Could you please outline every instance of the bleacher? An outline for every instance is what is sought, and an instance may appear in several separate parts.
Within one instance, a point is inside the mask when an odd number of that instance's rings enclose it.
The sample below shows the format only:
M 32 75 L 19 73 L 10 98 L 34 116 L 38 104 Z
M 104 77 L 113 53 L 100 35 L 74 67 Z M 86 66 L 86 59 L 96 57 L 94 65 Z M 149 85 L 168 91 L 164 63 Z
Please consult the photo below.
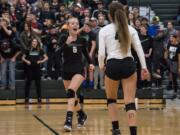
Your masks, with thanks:
M 160 21 L 162 21 L 166 27 L 167 21 L 171 21 L 173 22 L 176 29 L 179 30 L 180 30 L 180 25 L 177 21 L 176 19 L 177 19 L 178 6 L 180 5 L 180 1 L 178 0 L 130 0 L 129 3 L 130 5 L 135 6 L 146 6 L 151 7 L 151 10 L 154 11 L 155 15 L 159 16 L 160 17 Z M 151 13 L 153 13 L 152 11 Z M 150 15 L 151 17 L 151 14 Z

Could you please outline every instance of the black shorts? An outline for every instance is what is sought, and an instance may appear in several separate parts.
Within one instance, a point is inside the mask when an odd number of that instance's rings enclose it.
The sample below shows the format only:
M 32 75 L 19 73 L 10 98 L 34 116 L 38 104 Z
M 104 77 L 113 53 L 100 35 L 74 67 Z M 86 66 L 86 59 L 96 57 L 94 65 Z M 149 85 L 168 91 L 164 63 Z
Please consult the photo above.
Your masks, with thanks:
M 105 72 L 106 76 L 113 80 L 119 80 L 124 79 L 129 77 L 134 73 L 136 72 L 136 64 L 132 57 L 127 57 L 123 59 L 110 59 L 107 61 L 106 68 Z
M 77 74 L 79 74 L 83 76 L 83 78 L 85 74 L 84 71 L 72 72 L 68 72 L 64 71 L 63 70 L 62 75 L 63 80 L 72 80 L 72 77 Z

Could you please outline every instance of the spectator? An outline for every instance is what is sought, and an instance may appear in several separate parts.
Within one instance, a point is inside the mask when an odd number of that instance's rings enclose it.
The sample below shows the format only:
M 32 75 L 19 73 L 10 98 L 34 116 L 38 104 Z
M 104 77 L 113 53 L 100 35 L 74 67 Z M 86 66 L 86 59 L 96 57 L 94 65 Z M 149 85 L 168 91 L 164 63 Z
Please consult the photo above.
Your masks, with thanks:
M 91 17 L 90 10 L 89 9 L 85 9 L 83 13 L 83 18 L 81 20 L 81 24 L 84 24 L 85 22 L 85 18 L 89 18 L 89 21 Z
M 149 20 L 145 17 L 144 16 L 141 20 L 141 24 L 146 26 L 148 29 L 149 25 Z
M 48 58 L 47 56 L 40 47 L 40 44 L 37 39 L 33 38 L 31 42 L 30 50 L 28 50 L 23 54 L 22 59 L 26 64 L 26 74 L 25 91 L 25 103 L 28 104 L 29 102 L 29 95 L 30 87 L 32 80 L 35 80 L 37 95 L 38 99 L 38 103 L 41 103 L 41 75 L 40 64 L 44 63 Z
M 177 41 L 177 37 L 175 34 L 170 36 L 170 41 L 167 47 L 166 55 L 168 60 L 168 64 L 170 72 L 170 76 L 172 77 L 172 84 L 174 92 L 173 95 L 172 99 L 178 98 L 177 97 L 177 90 L 178 88 L 177 79 L 180 72 L 179 66 L 180 64 L 180 45 Z
M 98 17 L 98 26 L 102 28 L 103 27 L 109 23 L 107 22 L 106 21 L 104 15 L 101 15 L 101 13 Z
M 98 38 L 99 32 L 101 28 L 101 27 L 98 26 L 98 20 L 96 18 L 92 17 L 90 21 L 91 21 L 92 32 L 95 34 L 96 38 L 96 48 L 94 54 L 94 66 L 95 64 L 94 73 L 94 88 L 95 90 L 99 88 L 102 89 L 104 89 L 104 72 L 99 69 L 98 56 L 98 43 L 99 39 Z
M 11 10 L 10 9 L 10 3 L 9 5 L 8 0 L 1 0 L 0 3 L 0 14 L 4 13 L 2 12 L 6 10 L 7 11 Z
M 32 31 L 36 33 L 37 35 L 41 36 L 42 32 L 42 25 L 38 22 L 37 15 L 33 13 L 32 15 L 31 13 L 31 27 Z M 46 19 L 45 18 L 45 20 L 46 20 Z
M 81 32 L 81 36 L 85 39 L 87 43 L 86 46 L 88 48 L 89 56 L 92 58 L 90 59 L 94 59 L 94 55 L 96 47 L 96 39 L 95 35 L 92 31 L 91 29 L 91 25 L 90 23 L 86 23 L 85 25 L 84 23 L 83 31 Z M 88 70 L 87 69 L 87 64 L 85 64 L 86 75 L 86 79 L 83 83 L 84 88 L 87 88 L 89 86 L 90 89 L 93 89 L 94 87 L 94 82 L 93 79 L 94 81 L 93 73 L 94 75 L 93 71 L 89 71 L 89 79 L 87 79 Z M 89 85 L 87 84 L 87 80 L 89 80 Z M 85 63 L 87 63 L 86 61 Z
M 154 18 L 153 16 L 152 23 L 148 28 L 148 33 L 152 38 L 156 36 L 158 32 L 159 28 L 160 30 L 159 21 L 160 21 L 158 16 L 155 16 Z
M 140 32 L 139 36 L 141 43 L 145 56 L 147 68 L 150 73 L 151 70 L 151 60 L 152 52 L 153 42 L 152 38 L 148 35 L 147 31 L 147 27 L 146 25 L 142 25 L 140 28 Z M 145 80 L 142 84 L 144 85 L 141 87 L 147 88 L 151 88 L 151 76 L 150 76 L 146 79 L 148 80 Z
M 139 8 L 137 7 L 133 7 L 132 10 L 134 14 L 134 18 L 136 19 L 140 17 L 139 12 Z
M 46 19 L 50 19 L 54 21 L 55 20 L 55 16 L 53 12 L 50 10 L 50 4 L 48 2 L 44 2 L 43 8 L 40 14 L 40 20 L 43 24 L 45 20 Z
M 165 65 L 166 61 L 165 63 L 164 56 L 165 48 L 164 44 L 165 34 L 164 30 L 159 30 L 156 36 L 154 37 L 153 42 L 153 50 L 152 63 L 153 67 L 152 76 L 155 80 L 157 82 L 156 85 L 158 87 L 160 87 L 163 75 L 163 70 L 164 70 L 162 66 L 163 65 Z
M 51 7 L 51 11 L 55 13 L 55 15 L 58 11 L 59 7 L 59 0 L 52 0 Z
M 129 24 L 134 27 L 135 23 L 134 25 L 135 21 L 134 14 L 131 10 L 131 13 L 130 11 L 128 16 L 129 22 Z
M 108 19 L 108 12 L 104 7 L 103 2 L 100 0 L 99 0 L 95 3 L 97 3 L 97 9 L 93 11 L 92 17 L 98 18 L 99 13 L 100 14 L 103 14 L 105 17 L 105 19 Z
M 173 24 L 170 20 L 167 24 L 167 34 L 166 32 L 167 36 L 165 42 L 167 47 L 168 42 L 169 44 L 170 36 L 176 34 L 177 34 L 177 30 L 175 29 L 174 28 Z
M 35 32 L 33 32 L 31 28 L 31 24 L 27 23 L 26 22 L 24 26 L 24 30 L 20 35 L 20 42 L 22 51 L 29 50 L 30 50 L 31 46 L 30 45 L 32 39 L 34 38 L 38 39 L 39 43 L 41 41 L 39 37 L 37 36 Z
M 138 33 L 139 34 L 140 33 L 141 21 L 139 18 L 135 20 L 135 27 L 134 27 Z
M 7 84 L 8 84 L 8 88 L 11 90 L 15 90 L 15 64 L 17 56 L 20 54 L 18 47 L 13 44 L 11 39 L 12 37 L 12 29 L 13 28 L 9 27 L 9 20 L 8 20 L 4 18 L 0 20 L 0 48 L 1 66 L 1 77 L 2 75 L 1 89 L 5 89 Z M 7 79 L 7 72 L 9 73 L 9 77 Z
M 83 18 L 83 14 L 81 10 L 81 6 L 79 4 L 75 4 L 74 6 L 73 4 L 73 9 L 71 15 L 76 18 L 78 18 L 78 19 L 80 23 L 82 18 Z M 83 24 L 80 24 L 80 26 L 83 26 Z

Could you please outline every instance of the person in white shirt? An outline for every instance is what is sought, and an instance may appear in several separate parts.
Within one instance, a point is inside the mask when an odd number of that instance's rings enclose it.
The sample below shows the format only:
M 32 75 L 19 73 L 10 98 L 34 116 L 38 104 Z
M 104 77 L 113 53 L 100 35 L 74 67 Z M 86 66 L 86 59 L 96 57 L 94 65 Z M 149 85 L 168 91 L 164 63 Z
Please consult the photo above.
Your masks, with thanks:
M 136 65 L 134 61 L 133 57 L 131 53 L 131 44 L 138 55 L 141 65 L 141 78 L 142 80 L 146 79 L 149 75 L 149 71 L 147 69 L 143 50 L 137 33 L 135 29 L 128 25 L 128 19 L 123 7 L 120 3 L 116 2 L 112 2 L 109 6 L 109 17 L 112 23 L 102 28 L 99 33 L 99 45 L 98 56 L 99 66 L 101 70 L 105 70 L 105 86 L 107 98 L 107 102 L 109 113 L 112 123 L 112 135 L 121 135 L 119 128 L 118 116 L 116 104 L 119 83 L 121 80 L 124 96 L 125 108 L 127 112 L 127 117 L 131 135 L 137 135 L 137 131 L 136 108 L 135 103 L 136 83 L 137 79 L 136 70 Z M 106 63 L 104 62 L 106 57 Z

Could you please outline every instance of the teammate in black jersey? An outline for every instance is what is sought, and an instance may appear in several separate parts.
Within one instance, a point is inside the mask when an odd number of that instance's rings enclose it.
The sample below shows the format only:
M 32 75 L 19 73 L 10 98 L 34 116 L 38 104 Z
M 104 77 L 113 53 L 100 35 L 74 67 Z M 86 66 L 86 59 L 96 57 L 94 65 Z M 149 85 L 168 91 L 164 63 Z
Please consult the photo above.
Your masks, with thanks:
M 92 65 L 92 61 L 90 57 L 86 48 L 86 41 L 78 35 L 79 25 L 78 19 L 76 18 L 70 18 L 68 21 L 68 34 L 61 35 L 60 39 L 59 40 L 60 48 L 60 52 L 62 52 L 63 60 L 64 58 L 63 67 L 63 71 L 62 75 L 63 81 L 67 94 L 68 102 L 66 119 L 65 121 L 64 128 L 67 132 L 72 130 L 72 123 L 73 113 L 76 109 L 78 118 L 78 123 L 77 127 L 79 128 L 83 126 L 87 118 L 87 116 L 83 110 L 80 107 L 77 97 L 76 92 L 80 86 L 84 79 L 84 66 L 82 60 L 82 55 L 84 55 L 90 65 L 89 66 L 89 70 L 93 70 L 94 69 L 94 65 Z

